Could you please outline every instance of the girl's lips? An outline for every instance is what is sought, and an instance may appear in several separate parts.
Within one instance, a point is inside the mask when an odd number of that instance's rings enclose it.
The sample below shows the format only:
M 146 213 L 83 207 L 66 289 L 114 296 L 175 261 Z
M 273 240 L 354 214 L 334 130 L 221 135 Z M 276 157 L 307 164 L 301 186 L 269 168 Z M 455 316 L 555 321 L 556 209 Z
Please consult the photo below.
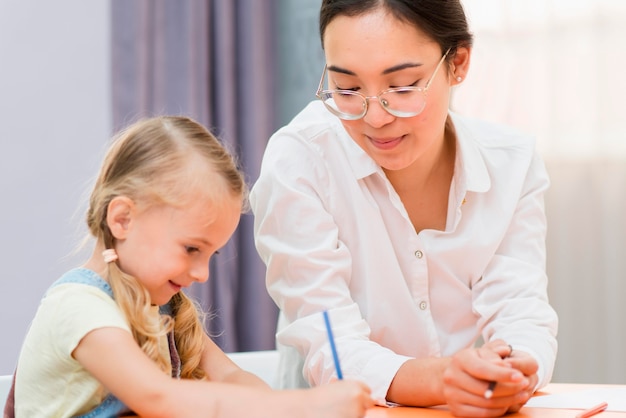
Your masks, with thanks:
M 377 138 L 369 137 L 371 143 L 375 147 L 379 149 L 386 150 L 391 149 L 398 145 L 402 140 L 403 136 L 399 137 L 391 138 Z
M 172 288 L 178 292 L 179 291 L 182 289 L 182 286 L 178 285 L 171 281 L 169 281 L 169 285 L 170 284 Z

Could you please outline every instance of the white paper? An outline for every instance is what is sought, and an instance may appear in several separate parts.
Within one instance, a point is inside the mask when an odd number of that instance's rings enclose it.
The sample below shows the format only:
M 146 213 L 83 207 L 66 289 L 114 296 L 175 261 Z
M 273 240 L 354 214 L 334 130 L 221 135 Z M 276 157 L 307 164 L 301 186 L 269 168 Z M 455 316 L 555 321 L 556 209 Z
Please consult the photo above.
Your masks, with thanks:
M 587 389 L 558 394 L 537 396 L 533 397 L 526 403 L 525 407 L 551 408 L 566 409 L 589 409 L 603 402 L 607 402 L 608 406 L 607 411 L 622 412 L 626 412 L 626 387 L 619 387 L 615 388 L 605 387 L 599 388 Z

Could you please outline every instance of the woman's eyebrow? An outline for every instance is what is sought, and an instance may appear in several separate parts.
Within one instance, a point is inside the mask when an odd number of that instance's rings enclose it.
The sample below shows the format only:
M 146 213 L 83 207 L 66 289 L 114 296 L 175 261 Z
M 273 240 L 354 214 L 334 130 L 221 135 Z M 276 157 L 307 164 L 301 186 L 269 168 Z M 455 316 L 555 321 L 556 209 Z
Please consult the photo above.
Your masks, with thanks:
M 419 67 L 423 65 L 422 63 L 408 62 L 400 64 L 399 64 L 384 70 L 384 71 L 381 73 L 385 75 L 398 71 L 408 68 L 412 68 Z
M 327 66 L 327 70 L 348 75 L 355 76 L 357 74 L 350 70 L 342 68 L 337 66 L 331 65 L 332 66 Z
M 410 62 L 406 62 L 391 67 L 383 70 L 382 74 L 385 75 L 398 71 L 408 68 L 412 68 L 419 67 L 423 65 L 422 63 Z M 329 71 L 340 73 L 352 76 L 356 76 L 356 73 L 350 70 L 340 67 L 333 65 L 331 65 L 327 67 L 328 72 Z

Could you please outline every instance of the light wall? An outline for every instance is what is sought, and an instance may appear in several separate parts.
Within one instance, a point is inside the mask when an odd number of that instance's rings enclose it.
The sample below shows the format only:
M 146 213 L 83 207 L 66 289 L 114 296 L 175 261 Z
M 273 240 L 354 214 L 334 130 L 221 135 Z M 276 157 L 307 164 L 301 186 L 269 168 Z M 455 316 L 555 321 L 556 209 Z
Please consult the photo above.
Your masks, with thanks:
M 626 2 L 619 0 L 463 0 L 475 37 L 471 68 L 467 77 L 455 93 L 454 109 L 464 114 L 514 126 L 535 136 L 539 153 L 544 159 L 552 184 L 546 195 L 546 211 L 548 222 L 547 249 L 547 267 L 550 301 L 559 315 L 559 348 L 554 377 L 555 382 L 626 383 L 626 367 L 622 356 L 626 348 L 626 329 L 623 325 L 626 309 L 624 304 L 626 263 L 624 256 L 626 245 L 626 133 L 623 114 L 626 79 L 615 72 L 626 65 L 626 49 L 622 46 L 626 35 Z
M 97 169 L 104 146 L 110 134 L 109 83 L 109 3 L 105 0 L 63 0 L 57 1 L 21 0 L 0 0 L 0 262 L 1 268 L 0 287 L 0 375 L 13 372 L 21 343 L 43 293 L 50 283 L 66 269 L 76 264 L 78 257 L 68 257 L 85 233 L 76 226 L 84 224 L 79 203 Z

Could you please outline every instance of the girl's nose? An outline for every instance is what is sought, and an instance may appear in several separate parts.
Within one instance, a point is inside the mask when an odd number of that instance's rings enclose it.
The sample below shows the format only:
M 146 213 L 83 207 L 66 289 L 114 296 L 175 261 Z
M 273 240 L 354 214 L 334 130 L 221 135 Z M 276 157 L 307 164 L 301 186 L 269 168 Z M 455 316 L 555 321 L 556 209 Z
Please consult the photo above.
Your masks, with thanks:
M 195 282 L 203 283 L 207 281 L 209 277 L 209 264 L 208 260 L 205 262 L 198 262 L 193 265 L 190 271 L 190 275 Z

